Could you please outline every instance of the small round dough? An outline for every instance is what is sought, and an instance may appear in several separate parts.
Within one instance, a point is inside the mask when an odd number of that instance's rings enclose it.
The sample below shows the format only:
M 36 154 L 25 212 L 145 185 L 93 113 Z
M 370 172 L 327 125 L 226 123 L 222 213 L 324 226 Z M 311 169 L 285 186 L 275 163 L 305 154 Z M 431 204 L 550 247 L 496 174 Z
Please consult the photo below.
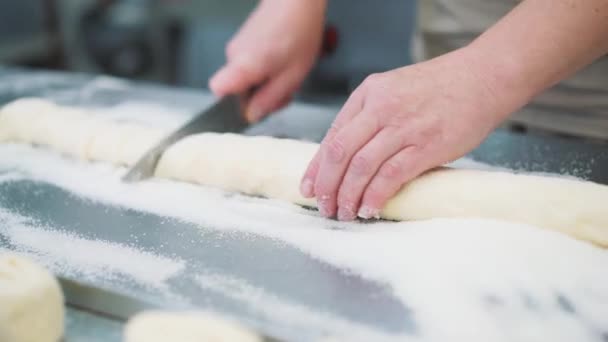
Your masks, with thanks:
M 24 257 L 13 254 L 0 252 L 0 341 L 21 342 L 56 342 L 60 340 L 64 331 L 64 314 L 63 295 L 56 279 L 46 270 Z
M 138 314 L 129 320 L 124 330 L 124 342 L 164 342 L 168 341 L 191 342 L 260 342 L 263 340 L 257 334 L 246 329 L 233 322 L 205 312 L 177 312 L 149 311 Z

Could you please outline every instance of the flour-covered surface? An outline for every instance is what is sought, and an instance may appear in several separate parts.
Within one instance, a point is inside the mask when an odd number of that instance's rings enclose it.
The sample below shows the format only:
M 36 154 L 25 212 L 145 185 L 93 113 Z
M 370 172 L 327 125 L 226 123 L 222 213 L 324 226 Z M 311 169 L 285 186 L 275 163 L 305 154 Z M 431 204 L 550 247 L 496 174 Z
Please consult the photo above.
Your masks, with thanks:
M 608 251 L 551 231 L 529 226 L 484 220 L 433 220 L 422 222 L 343 223 L 322 219 L 317 213 L 283 202 L 243 196 L 189 184 L 155 179 L 136 184 L 122 184 L 119 177 L 126 171 L 109 165 L 84 163 L 62 157 L 51 151 L 22 145 L 0 145 L 0 249 L 12 249 L 30 255 L 59 274 L 127 293 L 171 307 L 196 307 L 218 311 L 269 334 L 297 341 L 331 338 L 349 341 L 461 341 L 604 341 L 608 340 Z M 112 120 L 132 120 L 152 125 L 178 125 L 211 100 L 209 96 L 186 91 L 168 95 L 164 89 L 132 87 L 116 79 L 91 80 L 81 89 L 56 87 L 44 94 L 54 100 L 91 107 Z M 332 116 L 318 107 L 294 106 L 255 129 L 268 134 L 319 140 L 319 128 L 330 121 Z M 91 321 L 71 313 L 72 328 L 76 330 Z M 455 165 L 462 167 L 488 167 L 469 160 L 460 160 Z M 117 337 L 115 325 L 108 336 L 107 341 Z M 299 126 L 302 122 L 312 122 L 311 127 Z

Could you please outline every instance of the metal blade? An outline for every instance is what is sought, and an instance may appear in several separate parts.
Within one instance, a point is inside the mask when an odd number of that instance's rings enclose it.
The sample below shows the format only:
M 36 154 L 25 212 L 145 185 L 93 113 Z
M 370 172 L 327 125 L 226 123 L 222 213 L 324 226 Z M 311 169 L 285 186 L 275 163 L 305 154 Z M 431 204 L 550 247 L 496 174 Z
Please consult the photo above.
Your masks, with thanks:
M 65 297 L 66 304 L 71 307 L 105 317 L 120 322 L 126 322 L 133 316 L 141 312 L 149 310 L 161 310 L 163 307 L 125 295 L 74 281 L 63 277 L 57 277 Z M 280 340 L 274 337 L 255 331 L 262 338 L 264 342 L 279 342 Z
M 126 321 L 132 316 L 140 312 L 147 310 L 160 309 L 161 307 L 138 299 L 114 292 L 104 289 L 77 282 L 63 277 L 57 277 L 62 288 L 66 302 L 69 306 L 119 321 Z
M 239 95 L 228 95 L 221 99 L 209 108 L 207 108 L 179 129 L 165 138 L 156 146 L 151 149 L 123 176 L 122 180 L 128 182 L 133 182 L 148 178 L 153 176 L 157 164 L 164 151 L 171 145 L 185 137 L 193 134 L 205 132 L 241 132 L 251 124 L 245 118 L 243 111 L 243 97 Z

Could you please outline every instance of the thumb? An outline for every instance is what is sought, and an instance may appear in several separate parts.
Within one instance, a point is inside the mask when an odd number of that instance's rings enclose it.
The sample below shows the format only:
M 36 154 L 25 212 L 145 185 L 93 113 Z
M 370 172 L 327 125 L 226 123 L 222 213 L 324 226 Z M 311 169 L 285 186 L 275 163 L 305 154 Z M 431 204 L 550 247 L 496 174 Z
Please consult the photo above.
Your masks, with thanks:
M 223 96 L 229 94 L 241 93 L 246 91 L 258 84 L 268 77 L 270 71 L 266 69 L 264 63 L 254 61 L 245 59 L 238 59 L 234 61 L 230 61 L 213 75 L 209 82 L 209 86 L 212 92 L 217 96 Z

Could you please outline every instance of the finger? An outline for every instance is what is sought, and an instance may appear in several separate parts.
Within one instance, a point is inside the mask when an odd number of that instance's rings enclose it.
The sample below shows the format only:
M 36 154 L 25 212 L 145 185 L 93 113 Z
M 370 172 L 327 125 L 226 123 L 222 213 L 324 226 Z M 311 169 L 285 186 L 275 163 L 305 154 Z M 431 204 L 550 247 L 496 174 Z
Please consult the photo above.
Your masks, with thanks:
M 265 63 L 258 63 L 248 58 L 242 57 L 233 61 L 230 61 L 213 75 L 209 82 L 209 87 L 216 96 L 223 96 L 229 94 L 241 93 L 262 82 L 267 77 L 270 72 L 265 66 Z
M 282 99 L 280 101 L 275 107 L 275 108 L 271 110 L 272 112 L 277 111 L 285 107 L 291 102 L 293 98 L 293 94 L 288 94 Z
M 329 140 L 331 140 L 340 129 L 341 129 L 363 110 L 363 93 L 361 89 L 357 88 L 350 96 L 336 116 L 331 126 L 328 130 L 322 142 L 322 144 Z
M 287 70 L 276 75 L 265 83 L 262 87 L 255 91 L 247 106 L 246 116 L 249 121 L 254 122 L 258 121 L 264 116 L 272 112 L 280 107 L 286 99 L 290 99 L 292 95 L 299 86 L 302 76 L 296 72 Z
M 363 99 L 362 92 L 357 89 L 350 96 L 336 117 L 320 145 L 322 145 L 333 138 L 340 128 L 341 128 L 363 109 Z M 306 170 L 301 181 L 300 189 L 303 196 L 309 198 L 315 196 L 314 190 L 314 186 L 319 167 L 321 149 L 319 148 Z
M 356 218 L 363 193 L 366 187 L 384 162 L 400 151 L 405 145 L 406 140 L 403 133 L 393 128 L 384 128 L 354 155 L 350 162 L 338 191 L 338 219 L 344 221 L 352 220 Z
M 319 154 L 318 150 L 309 164 L 302 178 L 300 185 L 300 191 L 302 195 L 306 198 L 311 198 L 315 196 L 314 189 L 314 180 L 318 172 L 320 156 L 320 152 Z
M 314 189 L 317 199 L 320 212 L 327 217 L 332 217 L 336 214 L 337 202 L 337 193 L 347 167 L 353 155 L 372 139 L 378 131 L 378 127 L 377 117 L 372 114 L 361 113 L 355 117 L 330 140 L 322 144 L 320 162 L 315 184 Z
M 365 190 L 362 199 L 361 206 L 359 210 L 358 216 L 362 218 L 379 218 L 379 215 L 386 202 L 393 197 L 401 188 L 405 184 L 417 176 L 425 170 L 425 161 L 421 159 L 417 147 L 412 146 L 408 146 L 384 162 Z

